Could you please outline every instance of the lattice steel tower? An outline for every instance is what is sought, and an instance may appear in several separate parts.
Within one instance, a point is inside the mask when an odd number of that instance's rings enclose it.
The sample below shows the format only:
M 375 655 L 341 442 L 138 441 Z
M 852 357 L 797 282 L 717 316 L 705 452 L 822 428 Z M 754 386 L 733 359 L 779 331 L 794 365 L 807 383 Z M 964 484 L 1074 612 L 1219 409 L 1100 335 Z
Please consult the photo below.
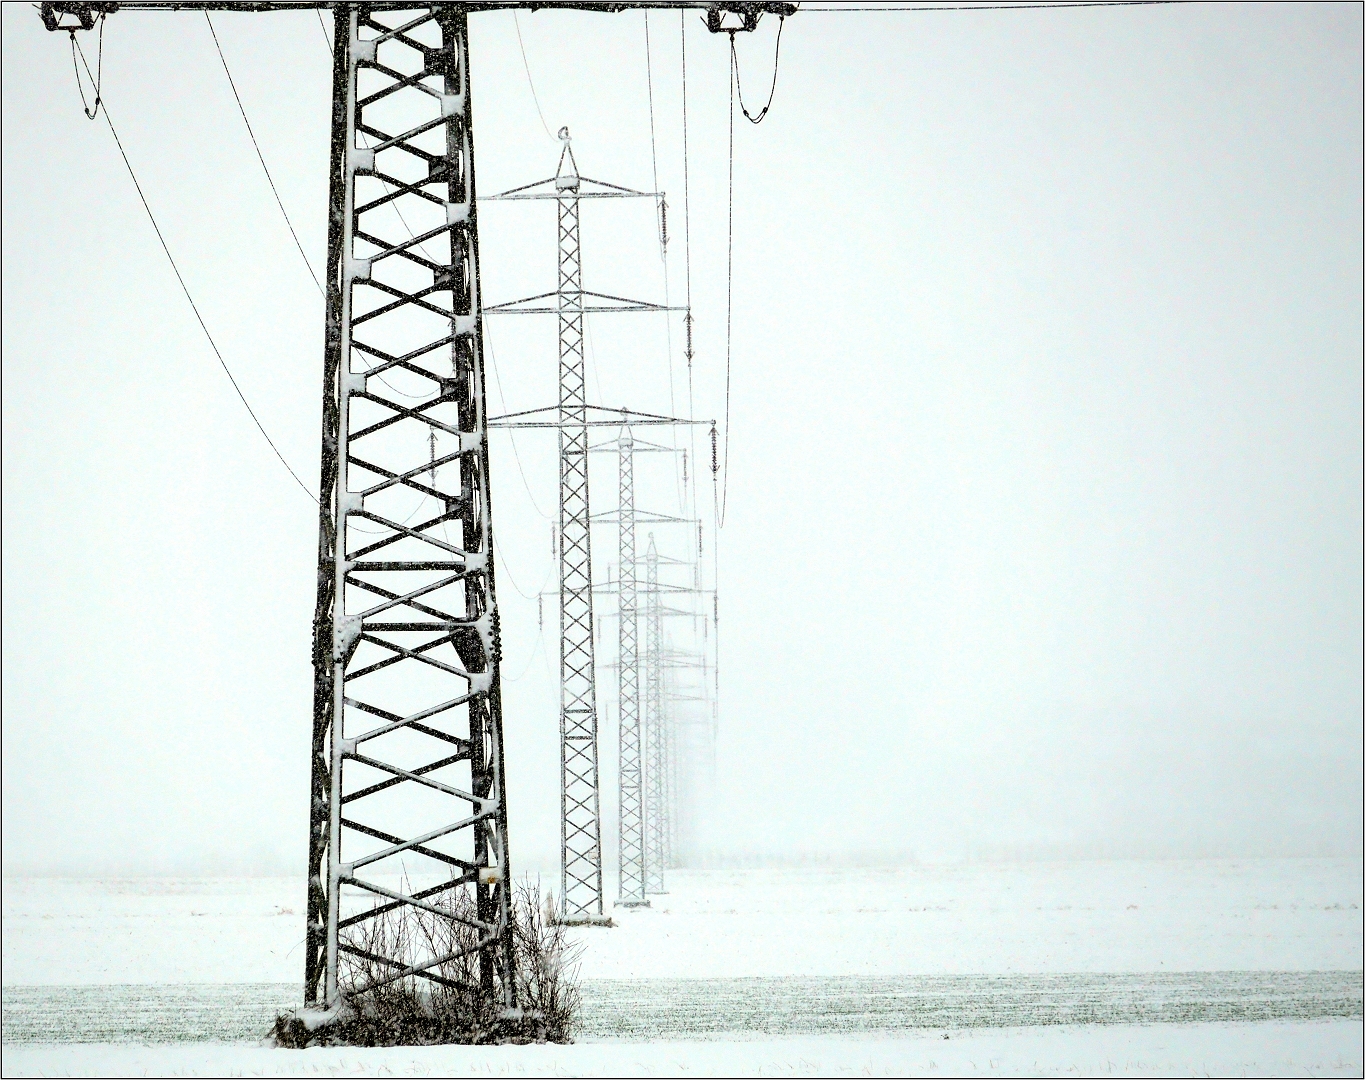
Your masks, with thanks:
M 618 902 L 627 906 L 646 906 L 646 829 L 639 692 L 634 480 L 632 435 L 628 426 L 623 426 L 618 441 L 619 477 L 618 527 L 619 547 L 618 627 L 619 811 L 619 875 Z
M 649 533 L 646 554 L 646 625 L 645 760 L 646 888 L 649 893 L 666 893 L 664 870 L 669 861 L 667 737 L 665 730 L 662 672 L 662 640 L 657 551 L 652 533 Z
M 585 199 L 645 198 L 662 201 L 662 193 L 643 192 L 579 176 L 567 128 L 560 128 L 562 148 L 555 177 L 486 197 L 487 201 L 553 199 L 557 205 L 558 282 L 556 291 L 484 307 L 484 314 L 556 314 L 558 328 L 559 398 L 557 407 L 528 410 L 491 419 L 494 427 L 556 429 L 559 448 L 560 512 L 558 524 L 561 684 L 560 731 L 561 755 L 561 920 L 570 923 L 606 923 L 600 809 L 600 787 L 591 541 L 591 527 L 601 516 L 589 514 L 589 428 L 618 425 L 620 420 L 591 419 L 594 414 L 611 413 L 627 419 L 629 412 L 586 403 L 584 320 L 588 313 L 665 312 L 684 309 L 587 290 L 583 286 L 580 234 L 580 202 Z M 644 414 L 642 423 L 682 422 Z M 553 412 L 553 421 L 539 418 Z
M 406 907 L 463 923 L 476 931 L 481 985 L 514 1005 L 499 675 L 500 643 L 493 577 L 467 23 L 462 6 L 383 14 L 348 6 L 336 12 L 318 577 L 314 638 L 314 710 L 305 1001 L 336 1003 L 340 955 L 366 953 L 351 940 L 375 919 Z M 413 944 L 411 953 L 378 957 L 376 985 L 414 974 L 440 979 L 451 958 Z M 456 888 L 474 892 L 474 913 L 457 916 L 434 900 Z M 371 896 L 371 906 L 343 909 L 343 887 Z
M 567 128 L 559 129 L 563 147 L 555 180 L 558 196 L 559 462 L 560 478 L 559 539 L 561 708 L 560 712 L 561 768 L 562 919 L 569 922 L 604 919 L 598 762 L 598 723 L 595 686 L 588 460 L 587 404 L 585 394 L 583 301 L 579 219 L 579 179 Z

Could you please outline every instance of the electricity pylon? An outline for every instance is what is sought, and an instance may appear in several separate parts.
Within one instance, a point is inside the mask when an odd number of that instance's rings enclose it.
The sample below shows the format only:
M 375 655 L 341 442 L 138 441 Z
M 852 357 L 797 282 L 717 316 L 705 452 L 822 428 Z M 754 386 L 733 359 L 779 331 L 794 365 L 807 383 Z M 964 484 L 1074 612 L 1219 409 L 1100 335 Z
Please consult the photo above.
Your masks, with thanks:
M 644 786 L 638 668 L 638 631 L 635 560 L 634 441 L 629 426 L 623 426 L 618 440 L 619 482 L 618 513 L 619 520 L 618 535 L 619 578 L 618 597 L 618 730 L 619 739 L 618 790 L 619 854 L 618 903 L 627 906 L 647 906 Z
M 49 2 L 38 5 L 48 31 L 76 33 L 117 10 L 257 12 L 328 8 L 334 15 L 326 313 L 317 592 L 313 630 L 313 691 L 304 1004 L 339 1007 L 341 955 L 359 955 L 369 973 L 348 991 L 356 995 L 411 976 L 472 989 L 516 1007 L 500 685 L 500 633 L 493 578 L 468 31 L 468 13 L 531 6 L 522 0 L 421 5 L 393 0 L 297 2 Z M 569 0 L 562 7 L 609 12 L 658 7 L 704 9 L 711 33 L 752 31 L 763 13 L 794 14 L 792 3 L 653 0 L 641 3 Z M 379 933 L 379 954 L 354 943 L 390 914 L 419 911 L 473 938 L 455 954 Z M 596 825 L 595 711 L 592 695 L 585 433 L 582 438 L 582 544 L 587 571 L 588 693 L 578 710 L 590 730 L 593 823 L 583 833 L 599 836 L 583 861 L 596 860 L 596 910 L 601 913 L 600 832 Z M 574 330 L 581 374 L 583 290 L 567 287 L 560 261 L 561 370 L 573 366 Z M 577 190 L 557 185 L 563 232 L 573 228 L 572 270 L 577 273 Z M 477 956 L 477 987 L 444 974 L 465 955 Z M 371 905 L 343 911 L 343 886 Z M 471 910 L 439 902 L 458 890 L 470 896 Z M 447 879 L 412 892 L 414 882 L 435 869 Z M 559 418 L 583 416 L 580 396 Z M 590 920 L 591 898 L 575 912 Z M 450 449 L 438 457 L 434 446 L 441 437 Z M 411 523 L 431 503 L 433 516 Z
M 478 288 L 477 232 L 466 12 L 454 7 L 397 17 L 347 8 L 336 15 L 323 445 L 314 659 L 313 818 L 310 844 L 306 1000 L 337 1001 L 339 954 L 366 952 L 348 941 L 376 919 L 404 907 L 454 919 L 432 899 L 456 887 L 473 889 L 482 987 L 491 991 L 497 970 L 506 1004 L 515 1005 L 499 676 L 500 646 L 492 563 L 483 355 Z M 451 958 L 429 950 L 423 955 L 385 957 L 373 985 L 442 968 Z M 343 885 L 385 900 L 353 913 L 342 912 Z M 448 881 L 416 891 L 407 883 L 441 870 Z M 436 459 L 425 456 L 430 434 L 454 446 Z M 433 509 L 411 525 L 414 498 Z M 397 789 L 423 791 L 425 799 L 395 799 Z M 444 136 L 441 150 L 428 149 L 431 130 Z M 398 871 L 402 886 L 377 880 Z M 437 75 L 440 89 L 418 80 Z
M 618 702 L 619 738 L 618 790 L 619 798 L 619 872 L 618 903 L 627 906 L 648 905 L 647 892 L 650 879 L 649 848 L 650 826 L 647 805 L 648 769 L 642 755 L 650 730 L 646 722 L 642 739 L 639 692 L 636 557 L 636 514 L 634 492 L 634 454 L 641 451 L 668 452 L 673 449 L 635 440 L 628 424 L 624 424 L 615 446 L 618 458 L 619 494 L 617 515 L 619 560 L 618 609 Z
M 504 418 L 505 426 L 543 426 L 557 429 L 559 444 L 559 525 L 561 817 L 561 920 L 568 923 L 605 923 L 598 753 L 598 719 L 595 664 L 588 450 L 591 406 L 586 401 L 584 350 L 584 317 L 587 312 L 665 312 L 684 309 L 591 292 L 583 288 L 579 202 L 585 198 L 650 198 L 662 203 L 663 194 L 638 191 L 579 176 L 568 128 L 560 128 L 560 161 L 554 178 L 489 196 L 487 201 L 554 199 L 558 208 L 558 290 L 484 308 L 485 314 L 557 314 L 559 333 L 559 399 L 554 422 L 527 419 L 548 409 L 532 410 Z
M 621 579 L 618 584 L 593 584 L 592 595 L 614 592 L 618 595 L 618 738 L 618 836 L 619 846 L 618 903 L 622 906 L 645 906 L 645 843 L 644 768 L 639 703 L 637 591 L 635 526 L 637 522 L 697 524 L 694 519 L 636 510 L 634 496 L 634 454 L 641 452 L 680 452 L 676 449 L 637 439 L 630 432 L 631 426 L 694 425 L 710 426 L 714 433 L 715 421 L 686 419 L 600 406 L 586 406 L 590 418 L 583 422 L 584 428 L 619 427 L 618 439 L 589 446 L 589 453 L 610 452 L 618 456 L 618 508 L 613 512 L 589 514 L 589 524 L 617 524 Z M 538 418 L 552 409 L 544 408 L 491 418 L 489 428 L 532 429 L 559 429 L 562 422 Z M 594 674 L 601 668 L 594 659 Z M 683 591 L 666 585 L 666 591 Z
M 646 553 L 646 674 L 645 735 L 647 744 L 645 773 L 646 805 L 646 888 L 651 893 L 666 893 L 664 870 L 669 862 L 669 851 L 667 739 L 663 698 L 662 643 L 658 572 L 658 552 L 651 532 Z

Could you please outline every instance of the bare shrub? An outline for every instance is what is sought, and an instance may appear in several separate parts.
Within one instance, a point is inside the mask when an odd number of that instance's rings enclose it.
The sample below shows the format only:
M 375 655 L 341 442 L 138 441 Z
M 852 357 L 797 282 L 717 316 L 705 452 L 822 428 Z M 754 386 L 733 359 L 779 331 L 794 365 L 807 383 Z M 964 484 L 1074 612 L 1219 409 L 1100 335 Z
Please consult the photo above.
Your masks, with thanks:
M 354 925 L 343 934 L 342 943 L 355 951 L 341 951 L 338 978 L 343 1005 L 335 1017 L 311 1026 L 299 1013 L 278 1016 L 273 1033 L 277 1045 L 292 1048 L 332 1044 L 371 1046 L 529 1042 L 570 1043 L 580 1002 L 578 986 L 578 947 L 567 940 L 565 928 L 553 920 L 552 898 L 547 894 L 543 904 L 538 886 L 524 882 L 513 890 L 512 931 L 517 1009 L 507 1012 L 501 982 L 496 976 L 491 991 L 480 986 L 477 928 L 459 920 L 476 916 L 474 897 L 467 890 L 454 890 L 431 903 L 441 914 L 403 905 Z M 412 974 L 393 980 L 394 960 L 405 966 L 449 956 L 430 970 L 435 979 Z

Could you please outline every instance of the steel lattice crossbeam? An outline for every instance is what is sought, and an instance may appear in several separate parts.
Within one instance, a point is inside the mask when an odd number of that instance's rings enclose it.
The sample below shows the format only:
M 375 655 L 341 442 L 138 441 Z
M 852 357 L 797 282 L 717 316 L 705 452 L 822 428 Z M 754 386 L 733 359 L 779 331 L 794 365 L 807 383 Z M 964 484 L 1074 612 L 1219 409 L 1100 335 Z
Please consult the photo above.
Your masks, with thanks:
M 339 957 L 348 953 L 366 958 L 374 985 L 413 974 L 448 983 L 461 958 L 434 946 L 396 955 L 375 955 L 356 942 L 375 921 L 405 908 L 472 928 L 478 982 L 514 1005 L 499 680 L 499 634 L 490 553 L 491 539 L 466 12 L 453 6 L 379 14 L 351 9 L 337 11 L 318 597 L 315 625 L 315 701 L 306 1000 L 337 1001 Z M 455 914 L 447 902 L 455 889 L 472 891 L 474 903 Z

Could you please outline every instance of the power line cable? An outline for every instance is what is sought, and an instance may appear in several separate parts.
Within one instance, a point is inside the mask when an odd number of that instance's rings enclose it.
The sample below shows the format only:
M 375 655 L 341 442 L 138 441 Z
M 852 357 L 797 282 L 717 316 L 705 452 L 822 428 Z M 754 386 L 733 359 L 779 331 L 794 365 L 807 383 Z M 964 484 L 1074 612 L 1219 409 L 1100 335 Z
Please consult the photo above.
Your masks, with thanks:
M 647 9 L 644 13 L 648 106 L 650 121 L 650 134 L 653 192 L 659 193 L 655 123 L 655 115 L 652 85 L 652 62 L 649 26 L 649 14 Z M 661 257 L 666 259 L 666 234 L 663 223 L 664 219 L 661 215 L 659 228 Z
M 72 60 L 78 88 L 86 118 L 92 120 L 96 118 L 102 103 L 101 95 L 102 79 L 102 50 L 104 29 L 106 16 L 102 12 L 99 22 L 97 73 L 93 80 L 94 106 L 86 104 L 84 89 L 77 60 L 77 46 L 74 28 L 68 31 L 72 48 Z
M 694 349 L 691 286 L 690 241 L 690 181 L 686 71 L 686 19 L 684 11 L 680 11 L 680 49 L 684 198 L 685 320 L 685 355 L 687 363 L 688 405 L 688 420 L 695 420 L 693 368 Z M 694 469 L 699 468 L 696 450 L 696 427 L 690 424 L 688 430 L 692 461 Z M 694 518 L 699 516 L 697 505 L 697 486 L 694 482 L 692 501 Z
M 539 590 L 530 594 L 522 591 L 511 574 L 505 558 L 502 554 L 500 548 L 495 539 L 493 545 L 494 555 L 516 592 L 524 598 L 530 600 L 536 600 L 547 584 L 554 571 L 553 565 L 543 581 Z
M 738 89 L 739 103 L 744 116 L 752 123 L 756 125 L 762 122 L 770 109 L 774 96 L 778 73 L 782 30 L 785 24 L 785 16 L 780 16 L 775 49 L 772 79 L 768 101 L 756 117 L 751 115 L 744 104 L 740 79 L 735 40 L 736 32 L 730 30 L 730 51 L 735 84 Z
M 283 218 L 298 251 L 319 293 L 325 297 L 325 291 L 304 250 L 300 240 L 286 210 L 255 135 L 211 20 L 210 13 L 205 9 L 204 15 L 225 73 L 252 143 Z
M 554 139 L 543 114 L 530 72 L 520 28 L 517 13 L 513 10 L 513 18 L 526 76 L 537 112 L 547 137 Z
M 514 433 L 509 428 L 508 433 L 517 467 L 530 502 L 537 514 L 547 521 L 555 520 L 542 511 L 537 503 L 529 485 L 517 447 Z M 487 347 L 488 355 L 499 397 L 502 403 L 504 414 L 509 411 L 501 384 L 490 334 L 485 320 L 482 337 Z
M 664 285 L 666 346 L 669 396 L 669 415 L 676 415 L 675 387 L 671 327 L 671 314 L 666 310 L 671 306 L 667 252 L 666 203 L 660 193 L 658 200 L 660 255 L 663 267 Z M 644 13 L 645 42 L 653 191 L 659 193 L 655 112 L 652 84 L 652 51 L 649 24 L 649 13 L 647 9 Z M 686 512 L 685 494 L 680 471 L 675 458 L 674 470 L 676 495 L 680 512 Z M 670 430 L 670 437 L 675 450 L 677 446 L 677 430 Z
M 527 662 L 520 673 L 516 676 L 512 677 L 499 673 L 500 682 L 507 683 L 515 683 L 524 678 L 535 661 L 537 651 L 543 647 L 543 627 L 538 632 L 537 637 L 528 656 Z
M 269 435 L 251 406 L 232 373 L 207 326 L 170 251 L 111 119 L 107 105 L 101 98 L 104 117 L 162 248 L 208 342 L 239 398 L 269 446 L 297 484 L 314 503 L 318 498 L 310 491 L 290 465 Z M 76 44 L 82 64 L 89 75 L 89 66 L 82 49 Z
M 724 440 L 723 468 L 721 498 L 717 514 L 717 530 L 723 528 L 728 501 L 728 478 L 731 396 L 732 322 L 733 266 L 733 208 L 734 164 L 734 121 L 737 73 L 732 48 L 732 57 L 730 85 L 728 174 L 727 225 L 726 329 Z

